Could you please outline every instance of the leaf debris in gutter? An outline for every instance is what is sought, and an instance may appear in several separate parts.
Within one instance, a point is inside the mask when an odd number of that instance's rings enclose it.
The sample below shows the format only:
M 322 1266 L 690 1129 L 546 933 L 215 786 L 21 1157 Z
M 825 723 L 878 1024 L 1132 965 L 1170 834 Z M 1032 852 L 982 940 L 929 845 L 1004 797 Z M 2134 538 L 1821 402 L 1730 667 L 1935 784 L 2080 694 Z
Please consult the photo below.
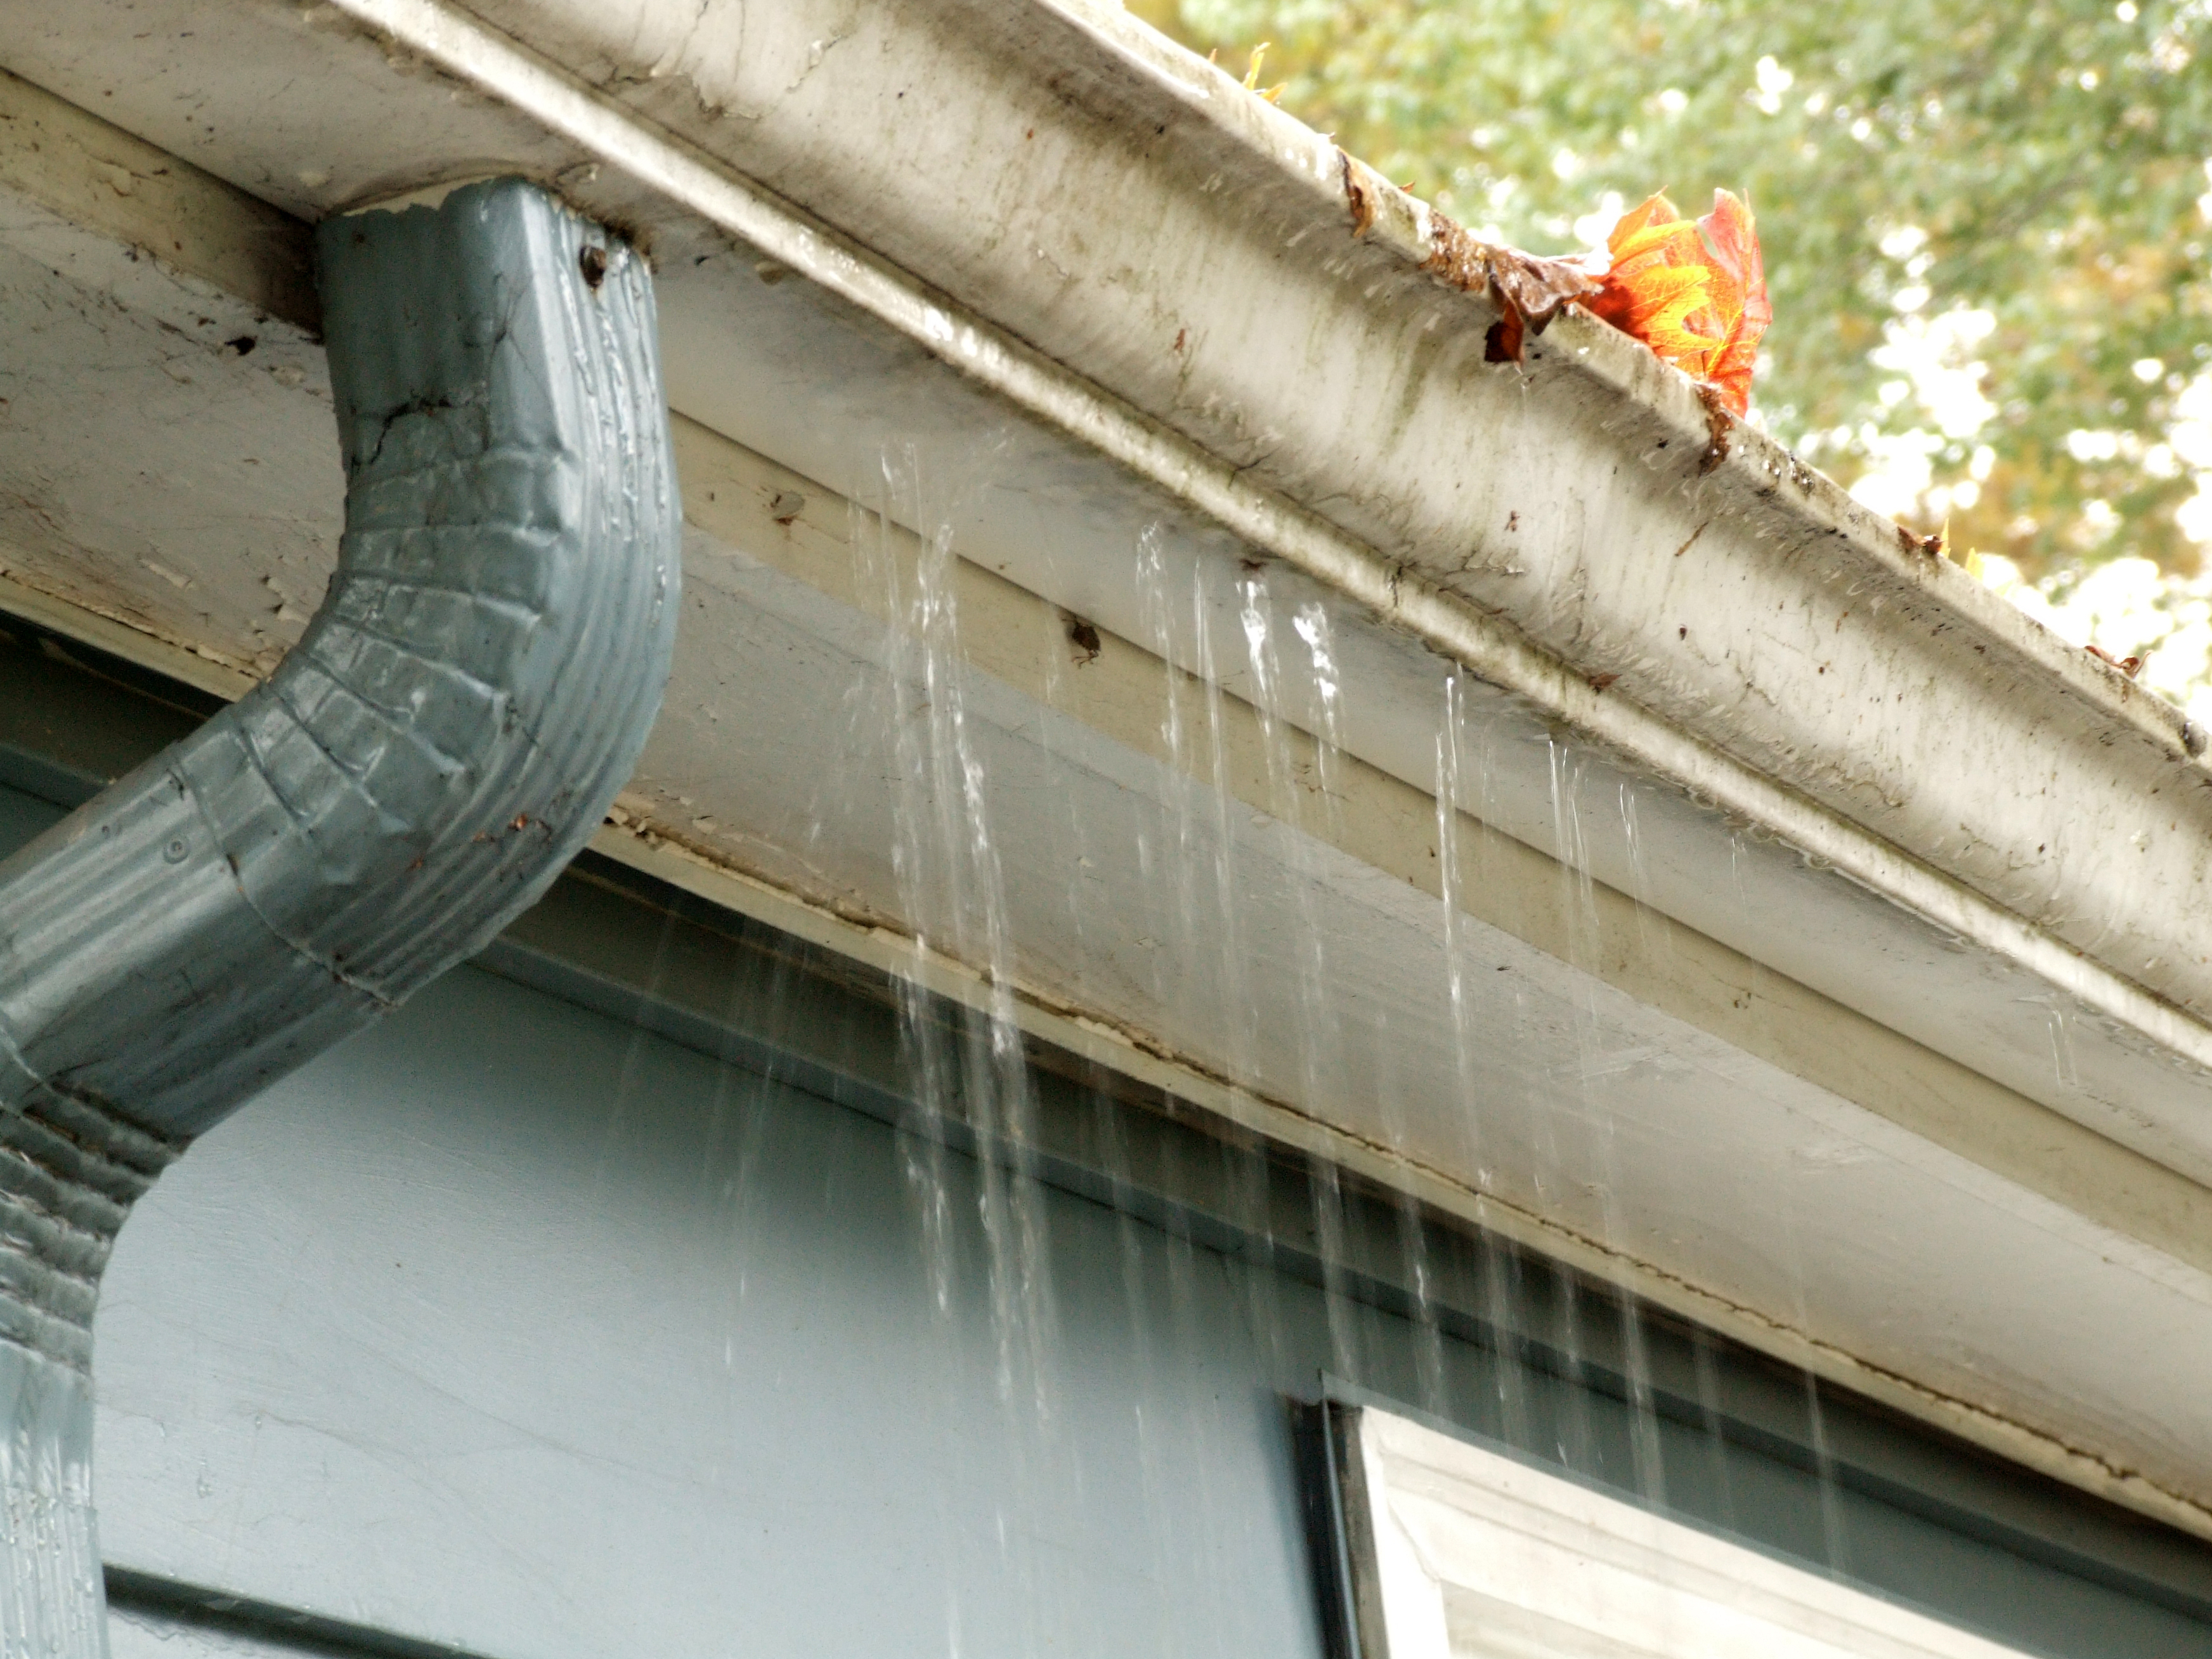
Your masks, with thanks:
M 1566 304 L 1597 292 L 1601 283 L 1575 261 L 1540 257 L 1483 241 L 1446 216 L 1429 210 L 1431 251 L 1421 268 L 1432 276 L 1468 292 L 1486 292 L 1502 313 L 1486 336 L 1486 361 L 1521 362 L 1526 334 L 1540 334 Z

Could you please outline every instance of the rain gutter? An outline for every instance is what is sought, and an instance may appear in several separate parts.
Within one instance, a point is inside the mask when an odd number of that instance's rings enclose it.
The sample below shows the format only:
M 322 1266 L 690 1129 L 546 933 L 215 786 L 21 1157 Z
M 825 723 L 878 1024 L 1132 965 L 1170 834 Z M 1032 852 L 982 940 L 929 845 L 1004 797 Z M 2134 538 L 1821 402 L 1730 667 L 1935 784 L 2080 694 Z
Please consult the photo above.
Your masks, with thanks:
M 678 502 L 658 368 L 651 282 L 638 255 L 533 185 L 511 179 L 454 192 L 440 209 L 329 218 L 318 236 L 322 309 L 349 485 L 341 565 L 306 636 L 270 679 L 0 864 L 0 1463 L 7 1528 L 0 1538 L 0 1649 L 48 1656 L 105 1654 L 100 1562 L 90 1503 L 92 1317 L 102 1268 L 131 1205 L 189 1142 L 273 1081 L 381 1016 L 487 942 L 540 895 L 595 831 L 643 746 L 667 679 L 677 611 Z
M 1953 936 L 1996 955 L 2191 1066 L 2212 1071 L 2212 951 L 2201 906 L 2145 904 L 2145 890 L 2199 891 L 2212 854 L 2212 777 L 2199 763 L 2206 733 L 2099 663 L 2057 641 L 1756 430 L 1711 409 L 1687 380 L 1601 324 L 1565 314 L 1515 375 L 1528 404 L 1607 401 L 1591 452 L 1553 455 L 1554 467 L 1631 470 L 1634 491 L 1695 512 L 1683 553 L 1738 537 L 1784 546 L 1786 580 L 1844 623 L 1856 607 L 1909 673 L 1928 636 L 1981 661 L 1951 681 L 1922 685 L 1931 711 L 1847 707 L 1897 699 L 1893 673 L 1829 680 L 1822 664 L 1727 660 L 1723 687 L 1669 660 L 1672 629 L 1620 617 L 1562 617 L 1557 605 L 1498 605 L 1464 575 L 1485 563 L 1522 575 L 1471 526 L 1443 548 L 1406 532 L 1408 511 L 1334 471 L 1330 457 L 1361 449 L 1364 431 L 1301 452 L 1292 434 L 1271 434 L 1261 460 L 1237 459 L 1251 444 L 1212 446 L 1114 388 L 1111 360 L 1090 352 L 1084 374 L 701 151 L 700 138 L 738 131 L 755 155 L 778 142 L 773 106 L 742 122 L 718 118 L 717 26 L 744 11 L 646 1 L 622 9 L 543 0 L 491 0 L 476 9 L 514 34 L 438 0 L 332 0 L 343 11 L 848 301 L 955 370 L 1586 738 L 1780 840 Z M 1465 234 L 1258 100 L 1227 97 L 1227 76 L 1182 62 L 1114 9 L 1024 0 L 1020 10 L 1127 77 L 1213 144 L 1270 171 L 1305 215 L 1340 220 L 1340 249 L 1309 248 L 1295 223 L 1280 240 L 1319 284 L 1336 285 L 1332 261 L 1378 253 L 1424 287 L 1466 279 Z M 2036 735 L 2017 798 L 1987 770 L 1940 753 L 1944 697 L 1966 693 L 1978 732 Z M 1844 706 L 1863 745 L 1904 768 L 1877 776 L 1789 704 L 1798 698 Z M 534 40 L 605 87 L 647 88 L 659 107 L 689 112 L 676 133 L 518 42 Z M 1477 269 L 1472 290 L 1452 294 L 1462 356 L 1498 313 Z M 950 176 L 877 246 L 912 240 L 933 206 L 950 210 L 966 179 Z M 1178 372 L 1177 412 L 1223 404 L 1195 364 Z M 1563 560 L 1654 556 L 1612 525 L 1613 548 L 1560 547 Z M 2138 823 L 2109 799 L 2115 786 L 2163 798 Z M 945 211 L 939 229 L 966 222 L 975 246 L 1009 240 L 970 214 Z M 1582 569 L 1575 598 L 1588 610 L 1606 603 L 1604 572 Z M 1356 516 L 1399 534 L 1370 538 L 1340 520 Z M 1444 355 L 1432 325 L 1413 351 Z M 1709 707 L 1687 720 L 1666 705 L 1700 701 Z M 783 135 L 794 154 L 823 134 Z M 810 191 L 817 213 L 843 206 Z

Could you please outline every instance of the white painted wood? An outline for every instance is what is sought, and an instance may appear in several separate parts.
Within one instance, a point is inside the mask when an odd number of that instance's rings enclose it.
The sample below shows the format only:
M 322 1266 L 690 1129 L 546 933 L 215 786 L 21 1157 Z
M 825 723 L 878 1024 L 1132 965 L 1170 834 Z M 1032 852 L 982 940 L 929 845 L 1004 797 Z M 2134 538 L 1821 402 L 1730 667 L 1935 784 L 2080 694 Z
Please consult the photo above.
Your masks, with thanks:
M 241 1633 L 191 1627 L 160 1615 L 125 1609 L 111 1609 L 109 1623 L 110 1659 L 301 1659 L 303 1649 Z
M 1345 1481 L 1354 1571 L 1370 1586 L 1361 1636 L 1364 1659 L 2016 1659 L 2016 1651 L 1802 1568 L 1370 1406 L 1341 1413 L 1358 1478 Z

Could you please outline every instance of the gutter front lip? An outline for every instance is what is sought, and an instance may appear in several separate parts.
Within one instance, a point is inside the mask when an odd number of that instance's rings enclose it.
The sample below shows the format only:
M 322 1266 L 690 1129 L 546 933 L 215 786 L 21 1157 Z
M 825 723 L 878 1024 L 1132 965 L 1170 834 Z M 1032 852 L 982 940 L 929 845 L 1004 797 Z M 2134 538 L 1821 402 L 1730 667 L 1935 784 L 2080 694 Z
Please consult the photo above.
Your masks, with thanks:
M 1520 698 L 1581 737 L 1768 833 L 1947 933 L 2012 963 L 2191 1066 L 2212 1073 L 2212 1026 L 1907 851 L 1613 690 L 1602 690 L 1506 621 L 1441 595 L 1369 544 L 1147 416 L 686 143 L 661 131 L 510 39 L 434 0 L 331 0 L 335 8 L 531 118 L 690 212 L 810 278 L 964 377 L 1080 444 L 1103 454 L 1247 542 L 1416 638 L 1440 656 Z M 2130 708 L 2110 711 L 2179 751 L 2189 745 L 2186 723 Z M 1738 442 L 1771 452 L 1771 465 L 1799 465 L 1773 444 L 1740 427 Z

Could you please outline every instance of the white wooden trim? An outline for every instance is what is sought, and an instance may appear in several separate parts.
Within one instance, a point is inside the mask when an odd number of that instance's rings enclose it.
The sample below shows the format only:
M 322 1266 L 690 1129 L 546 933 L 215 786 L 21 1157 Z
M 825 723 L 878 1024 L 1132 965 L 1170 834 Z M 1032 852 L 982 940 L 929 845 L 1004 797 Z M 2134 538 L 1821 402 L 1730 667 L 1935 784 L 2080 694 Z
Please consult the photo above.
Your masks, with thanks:
M 1341 1470 L 1362 1659 L 2017 1659 L 2014 1651 L 1842 1583 L 1382 1410 L 1344 1410 Z

